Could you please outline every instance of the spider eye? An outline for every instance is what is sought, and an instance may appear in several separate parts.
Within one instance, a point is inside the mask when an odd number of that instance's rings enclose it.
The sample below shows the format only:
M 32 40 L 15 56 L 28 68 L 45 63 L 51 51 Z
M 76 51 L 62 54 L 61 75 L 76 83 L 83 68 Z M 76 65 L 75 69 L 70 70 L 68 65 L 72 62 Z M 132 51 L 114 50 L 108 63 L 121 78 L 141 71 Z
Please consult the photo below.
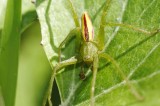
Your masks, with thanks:
M 84 12 L 82 15 L 81 21 L 82 33 L 83 38 L 86 42 L 93 41 L 94 37 L 94 28 L 93 28 L 91 20 L 88 14 L 86 13 L 88 12 Z

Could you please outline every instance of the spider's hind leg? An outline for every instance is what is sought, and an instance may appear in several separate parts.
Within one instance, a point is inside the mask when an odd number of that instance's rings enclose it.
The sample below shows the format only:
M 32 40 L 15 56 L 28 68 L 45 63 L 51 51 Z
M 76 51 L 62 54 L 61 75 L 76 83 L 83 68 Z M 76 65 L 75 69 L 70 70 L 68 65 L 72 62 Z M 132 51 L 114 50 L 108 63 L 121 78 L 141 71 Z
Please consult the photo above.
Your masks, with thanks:
M 101 57 L 105 59 L 109 62 L 110 62 L 115 66 L 116 70 L 122 77 L 125 81 L 126 85 L 128 86 L 131 91 L 131 92 L 137 99 L 137 100 L 141 101 L 144 100 L 144 97 L 140 95 L 138 91 L 137 91 L 133 85 L 125 75 L 121 69 L 116 61 L 117 60 L 115 60 L 110 56 L 106 53 L 101 53 L 100 52 L 99 57 Z

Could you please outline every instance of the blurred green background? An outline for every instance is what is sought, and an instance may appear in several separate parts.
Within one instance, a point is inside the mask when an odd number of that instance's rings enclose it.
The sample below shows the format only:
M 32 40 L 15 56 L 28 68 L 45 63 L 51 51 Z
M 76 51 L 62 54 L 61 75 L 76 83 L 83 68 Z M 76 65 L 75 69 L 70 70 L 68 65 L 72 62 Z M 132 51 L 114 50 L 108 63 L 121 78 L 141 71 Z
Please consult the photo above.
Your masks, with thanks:
M 38 21 L 34 23 L 33 23 L 31 27 L 30 27 L 22 34 L 21 41 L 20 49 L 19 62 L 18 82 L 17 85 L 16 106 L 40 106 L 41 101 L 42 103 L 42 98 L 44 94 L 45 88 L 46 90 L 47 83 L 51 69 L 48 61 L 46 57 L 42 47 L 40 44 L 41 40 L 40 27 Z
M 42 99 L 48 83 L 50 75 L 51 70 L 52 71 L 49 63 L 44 52 L 43 48 L 40 44 L 42 37 L 41 39 L 41 35 L 40 26 L 37 17 L 34 4 L 32 4 L 30 0 L 23 0 L 22 3 L 22 20 L 20 34 L 20 39 L 18 68 L 17 79 L 15 77 L 15 81 L 17 85 L 16 90 L 15 97 L 10 101 L 15 102 L 15 106 L 40 106 L 42 102 Z M 1 30 L 2 32 L 4 22 L 5 20 L 5 13 L 7 0 L 0 0 L 1 4 L 0 5 L 0 38 L 2 37 Z M 4 106 L 4 99 L 2 87 L 0 85 L 0 106 Z M 4 71 L 0 70 L 0 75 L 3 75 Z M 2 83 L 5 80 L 1 79 L 0 79 Z M 11 67 L 6 64 L 7 66 L 5 67 Z M 5 103 L 6 106 L 9 103 Z M 14 88 L 8 88 L 11 89 L 16 89 Z M 14 104 L 9 105 L 14 106 Z

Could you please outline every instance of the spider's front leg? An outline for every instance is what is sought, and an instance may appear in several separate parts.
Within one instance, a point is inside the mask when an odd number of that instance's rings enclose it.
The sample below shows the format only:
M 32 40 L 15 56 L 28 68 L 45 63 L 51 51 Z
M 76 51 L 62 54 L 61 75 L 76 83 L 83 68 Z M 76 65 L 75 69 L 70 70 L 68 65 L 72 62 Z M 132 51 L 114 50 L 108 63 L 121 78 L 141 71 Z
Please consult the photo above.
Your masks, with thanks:
M 77 37 L 75 38 L 79 40 L 76 41 L 77 44 L 75 45 L 79 45 L 80 43 L 80 36 L 81 32 L 79 27 L 75 28 L 69 32 L 69 33 L 66 38 L 62 41 L 58 48 L 58 52 L 59 62 L 61 62 L 61 52 L 62 46 L 66 44 L 69 40 L 75 36 Z
M 43 105 L 41 106 L 45 106 L 47 102 L 48 99 L 49 106 L 52 106 L 51 97 L 52 90 L 53 84 L 56 74 L 58 74 L 58 73 L 60 70 L 61 69 L 67 66 L 72 65 L 77 63 L 77 59 L 75 57 L 71 57 L 70 59 L 63 61 L 59 63 L 55 66 L 51 76 L 51 79 L 50 79 L 48 88 L 45 94 L 45 96 L 43 100 Z
M 94 106 L 95 100 L 94 96 L 95 88 L 96 78 L 98 66 L 98 54 L 95 54 L 93 60 L 93 76 L 91 86 L 91 93 L 90 91 L 91 95 L 90 93 L 91 97 L 91 104 L 90 102 L 91 106 Z

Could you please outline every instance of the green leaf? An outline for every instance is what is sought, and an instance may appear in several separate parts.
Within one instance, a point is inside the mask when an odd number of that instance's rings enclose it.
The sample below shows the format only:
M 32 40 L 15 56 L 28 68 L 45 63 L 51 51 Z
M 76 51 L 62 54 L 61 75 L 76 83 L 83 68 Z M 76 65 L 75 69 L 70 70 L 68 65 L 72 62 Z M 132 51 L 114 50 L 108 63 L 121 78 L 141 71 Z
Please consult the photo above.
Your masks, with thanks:
M 157 106 L 160 104 L 159 97 L 160 99 L 159 91 L 160 87 L 158 83 L 160 80 L 160 58 L 159 54 L 160 46 L 160 34 L 151 37 L 147 35 L 137 32 L 128 28 L 105 26 L 105 35 L 106 48 L 105 52 L 109 54 L 116 59 L 116 60 L 125 74 L 125 75 L 129 77 L 132 83 L 136 88 L 139 93 L 145 98 L 144 101 L 140 102 L 131 94 L 129 88 L 125 85 L 124 85 L 120 75 L 116 73 L 116 70 L 112 64 L 105 65 L 107 62 L 103 60 L 100 60 L 96 83 L 95 91 L 96 105 L 107 105 L 111 106 L 124 105 L 132 105 L 139 106 L 152 105 Z M 69 3 L 69 0 L 52 0 L 46 1 L 38 0 L 37 3 L 37 11 L 41 26 L 42 34 L 42 43 L 48 59 L 53 67 L 55 66 L 58 60 L 57 57 L 57 48 L 67 35 L 75 26 Z M 159 0 L 112 0 L 108 13 L 106 20 L 106 22 L 124 23 L 132 25 L 136 27 L 150 31 L 160 28 L 160 23 L 159 19 L 160 9 L 159 11 L 160 4 Z M 90 95 L 91 83 L 92 75 L 88 76 L 85 81 L 81 81 L 78 75 L 79 75 L 81 69 L 80 65 L 74 66 L 66 67 L 64 72 L 56 76 L 56 81 L 58 85 L 59 90 L 62 104 L 71 105 L 88 106 L 90 102 Z M 105 2 L 105 0 L 71 0 L 79 19 L 81 18 L 81 14 L 85 11 L 87 11 L 92 19 L 95 30 L 95 37 L 99 30 L 99 26 L 102 9 Z M 66 45 L 62 52 L 63 56 L 63 60 L 75 55 L 75 40 L 73 39 Z
M 16 1 L 14 0 L 10 1 L 8 0 L 6 9 L 4 25 L 1 36 L 0 43 L 0 83 L 3 99 L 4 97 L 5 106 L 13 106 L 15 102 L 16 87 L 18 68 L 18 60 L 20 36 L 20 31 L 21 13 L 21 0 Z

